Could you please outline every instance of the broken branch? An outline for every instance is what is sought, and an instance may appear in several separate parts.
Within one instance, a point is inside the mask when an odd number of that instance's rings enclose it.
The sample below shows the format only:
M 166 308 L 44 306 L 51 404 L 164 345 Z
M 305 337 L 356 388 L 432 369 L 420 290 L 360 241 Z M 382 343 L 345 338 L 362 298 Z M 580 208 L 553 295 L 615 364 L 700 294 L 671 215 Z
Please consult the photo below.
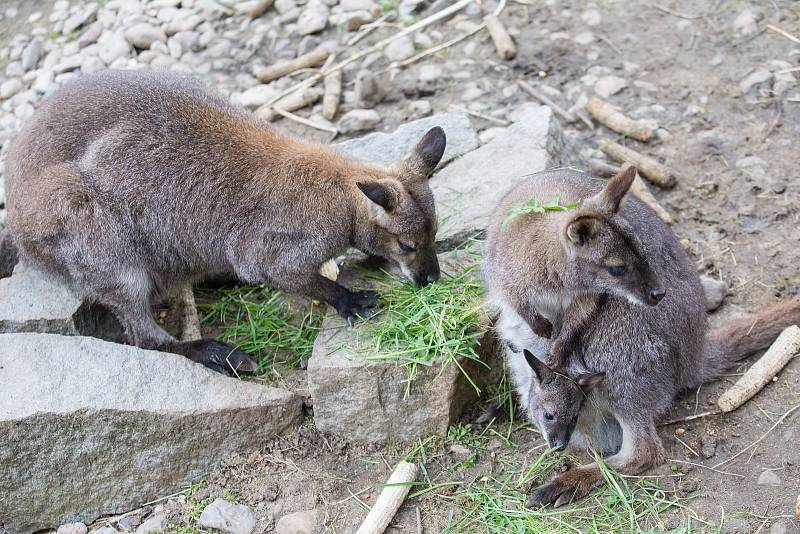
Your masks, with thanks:
M 390 477 L 380 495 L 356 534 L 382 534 L 404 501 L 410 489 L 411 484 L 416 480 L 417 468 L 415 464 L 407 462 L 400 462 Z
M 794 325 L 785 329 L 760 359 L 748 369 L 742 377 L 729 389 L 720 396 L 718 404 L 724 412 L 729 412 L 739 407 L 761 390 L 789 361 L 792 357 L 800 351 L 800 327 Z
M 493 14 L 487 14 L 484 19 L 487 29 L 492 39 L 496 49 L 501 58 L 505 60 L 512 60 L 516 55 L 517 51 L 513 40 L 504 26 L 497 16 Z
M 653 137 L 653 130 L 628 117 L 622 113 L 615 107 L 598 97 L 592 97 L 588 101 L 585 107 L 594 118 L 609 128 L 617 132 L 640 141 L 647 142 Z
M 641 174 L 651 182 L 660 187 L 665 188 L 672 188 L 676 183 L 676 174 L 665 166 L 650 157 L 639 153 L 629 148 L 607 140 L 600 147 L 603 152 L 616 161 L 633 163 L 638 169 Z
M 302 69 L 313 67 L 320 65 L 327 59 L 331 52 L 322 46 L 292 60 L 278 62 L 272 65 L 261 68 L 257 73 L 257 77 L 262 83 L 267 83 Z
M 312 88 L 307 88 L 303 91 L 290 94 L 271 105 L 266 104 L 261 106 L 255 111 L 255 115 L 266 120 L 271 121 L 282 115 L 276 109 L 290 112 L 305 107 L 314 103 L 320 98 L 319 92 Z
M 328 120 L 333 120 L 338 110 L 341 98 L 342 88 L 342 75 L 341 71 L 334 71 L 324 77 L 324 93 L 322 107 L 322 115 Z

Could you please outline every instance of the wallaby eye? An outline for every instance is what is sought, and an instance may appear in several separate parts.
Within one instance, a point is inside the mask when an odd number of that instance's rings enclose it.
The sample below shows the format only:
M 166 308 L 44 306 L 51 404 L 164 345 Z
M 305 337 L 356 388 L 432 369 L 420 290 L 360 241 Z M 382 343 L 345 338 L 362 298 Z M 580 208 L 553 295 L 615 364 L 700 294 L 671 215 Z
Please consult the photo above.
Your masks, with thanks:
M 619 266 L 612 266 L 608 267 L 608 271 L 610 275 L 615 277 L 619 277 L 625 274 L 626 272 L 626 267 L 623 265 Z
M 410 246 L 398 241 L 399 246 L 402 252 L 407 253 L 409 253 L 414 252 L 415 248 L 412 246 Z
M 547 421 L 551 421 L 554 420 L 554 416 L 548 412 L 546 410 L 544 413 L 544 417 Z

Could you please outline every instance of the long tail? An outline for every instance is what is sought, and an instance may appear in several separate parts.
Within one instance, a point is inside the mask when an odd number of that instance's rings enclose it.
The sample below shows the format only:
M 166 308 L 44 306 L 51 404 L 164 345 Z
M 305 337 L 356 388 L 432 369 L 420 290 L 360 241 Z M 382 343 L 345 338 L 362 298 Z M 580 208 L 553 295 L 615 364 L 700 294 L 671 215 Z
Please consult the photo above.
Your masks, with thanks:
M 7 228 L 0 230 L 0 278 L 10 277 L 14 268 L 19 260 L 19 252 Z
M 692 378 L 693 388 L 714 379 L 731 367 L 734 363 L 759 350 L 767 348 L 785 328 L 794 324 L 800 324 L 800 295 L 763 309 L 754 314 L 734 319 L 709 333 L 706 339 L 700 373 Z

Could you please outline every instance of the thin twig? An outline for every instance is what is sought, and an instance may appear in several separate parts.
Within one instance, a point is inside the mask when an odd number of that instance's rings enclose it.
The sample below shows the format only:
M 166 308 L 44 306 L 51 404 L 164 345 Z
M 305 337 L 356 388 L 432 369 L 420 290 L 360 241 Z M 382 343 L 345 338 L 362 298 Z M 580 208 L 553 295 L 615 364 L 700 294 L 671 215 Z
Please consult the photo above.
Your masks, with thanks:
M 655 4 L 651 4 L 652 7 L 661 11 L 668 14 L 681 18 L 689 20 L 694 20 L 699 19 L 705 16 L 704 14 L 698 15 L 688 15 L 678 12 L 672 10 L 654 3 Z
M 676 435 L 674 435 L 675 439 L 676 439 L 685 447 L 692 453 L 697 457 L 700 457 L 700 454 L 698 453 L 685 442 L 682 440 Z
M 729 459 L 719 463 L 714 466 L 715 469 L 725 464 L 730 462 L 742 454 L 749 449 L 757 445 L 770 433 L 785 419 L 800 407 L 800 403 L 789 410 L 785 413 L 757 440 L 740 451 Z
M 510 121 L 491 116 L 486 114 L 473 111 L 459 106 L 451 105 L 450 108 L 452 111 L 464 113 L 468 114 L 473 116 L 499 125 L 500 126 L 508 126 L 512 123 Z
M 689 421 L 700 418 L 711 416 L 719 415 L 723 413 L 721 410 L 711 410 L 713 411 L 702 412 L 704 413 L 695 414 L 658 423 L 658 427 L 667 426 L 672 424 L 679 423 Z
M 392 14 L 394 13 L 390 12 L 383 15 L 378 19 L 371 23 L 366 24 L 361 27 L 356 35 L 347 42 L 347 46 L 352 46 L 356 44 L 361 40 L 383 24 Z
M 396 64 L 396 67 L 401 67 L 409 65 L 424 58 L 437 53 L 466 39 L 486 28 L 486 24 L 482 23 L 477 28 L 462 35 L 445 42 L 439 44 Z M 378 72 L 381 73 L 386 72 L 391 69 L 388 68 Z
M 774 32 L 778 33 L 782 35 L 788 39 L 800 45 L 800 39 L 789 33 L 771 24 L 767 24 L 766 27 L 770 30 Z
M 713 467 L 711 467 L 701 464 L 689 461 L 680 460 L 674 459 L 670 459 L 667 461 L 677 463 L 686 464 L 706 469 L 725 475 L 733 476 L 741 478 L 747 478 L 743 475 L 719 470 Z
M 282 109 L 275 107 L 274 111 L 285 118 L 306 126 L 336 135 L 338 134 L 338 129 L 315 123 L 314 122 Z

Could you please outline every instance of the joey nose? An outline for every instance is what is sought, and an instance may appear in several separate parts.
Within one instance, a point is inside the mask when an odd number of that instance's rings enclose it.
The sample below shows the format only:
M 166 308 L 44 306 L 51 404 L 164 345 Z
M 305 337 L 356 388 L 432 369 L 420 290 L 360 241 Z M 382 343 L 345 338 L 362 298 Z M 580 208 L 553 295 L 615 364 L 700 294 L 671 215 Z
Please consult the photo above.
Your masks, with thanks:
M 650 300 L 653 305 L 657 304 L 663 299 L 667 292 L 663 289 L 650 289 L 649 296 Z
M 558 450 L 564 450 L 566 446 L 566 441 L 562 438 L 555 438 L 550 440 L 550 444 L 551 448 L 554 448 Z

